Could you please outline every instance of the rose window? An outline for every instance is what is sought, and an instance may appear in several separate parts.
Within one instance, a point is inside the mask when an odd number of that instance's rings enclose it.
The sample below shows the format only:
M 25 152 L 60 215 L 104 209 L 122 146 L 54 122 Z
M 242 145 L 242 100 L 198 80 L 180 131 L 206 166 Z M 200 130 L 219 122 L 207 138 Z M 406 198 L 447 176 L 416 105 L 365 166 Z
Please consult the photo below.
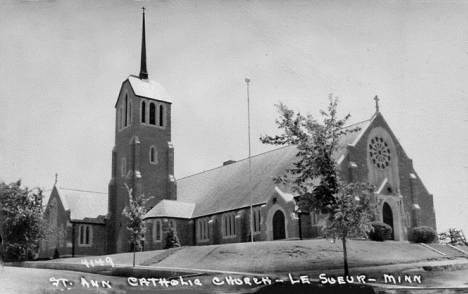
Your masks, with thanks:
M 369 146 L 369 155 L 371 160 L 374 165 L 381 169 L 384 169 L 389 166 L 391 158 L 391 154 L 390 149 L 388 143 L 384 141 L 381 137 L 376 137 L 372 139 L 371 140 Z

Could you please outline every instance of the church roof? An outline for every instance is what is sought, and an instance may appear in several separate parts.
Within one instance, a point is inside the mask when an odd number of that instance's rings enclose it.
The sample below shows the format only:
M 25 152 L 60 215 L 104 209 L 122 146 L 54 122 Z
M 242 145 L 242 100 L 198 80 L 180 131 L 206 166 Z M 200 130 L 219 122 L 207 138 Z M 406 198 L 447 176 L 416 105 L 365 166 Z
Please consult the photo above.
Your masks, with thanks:
M 65 210 L 70 210 L 70 221 L 79 221 L 97 223 L 104 223 L 104 218 L 108 211 L 108 197 L 107 193 L 77 190 L 61 188 L 57 187 L 57 191 L 61 200 Z
M 297 159 L 297 146 L 287 146 L 261 154 L 252 157 L 251 181 L 249 181 L 249 158 L 243 160 L 180 179 L 177 182 L 177 202 L 171 201 L 171 211 L 176 211 L 189 203 L 196 204 L 191 217 L 194 218 L 250 206 L 250 190 L 252 190 L 252 205 L 259 205 L 267 202 L 274 193 L 278 193 L 272 178 L 284 173 L 287 168 L 292 168 L 294 163 Z M 371 120 L 367 120 L 347 128 L 361 127 L 360 131 L 346 134 L 340 138 L 340 145 L 345 146 L 349 144 L 354 145 L 370 124 Z M 341 148 L 334 156 L 337 161 L 346 154 L 346 148 Z M 160 217 L 158 205 L 147 214 L 153 217 Z M 170 216 L 167 212 L 165 216 Z
M 172 99 L 170 97 L 168 93 L 161 84 L 155 81 L 145 79 L 141 79 L 135 76 L 131 75 L 128 78 L 128 79 L 133 90 L 136 95 L 139 96 L 165 102 L 172 103 Z
M 145 218 L 158 217 L 164 217 L 183 218 L 187 219 L 191 218 L 195 207 L 195 203 L 186 203 L 178 201 L 168 200 L 162 200 L 149 212 L 145 216 Z

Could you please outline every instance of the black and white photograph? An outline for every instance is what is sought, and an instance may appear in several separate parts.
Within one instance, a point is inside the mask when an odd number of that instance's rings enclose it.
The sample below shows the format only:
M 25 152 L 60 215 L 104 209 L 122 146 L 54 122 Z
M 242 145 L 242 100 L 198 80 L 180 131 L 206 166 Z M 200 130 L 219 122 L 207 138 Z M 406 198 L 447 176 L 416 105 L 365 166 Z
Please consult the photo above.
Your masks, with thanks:
M 337 0 L 199 0 L 1 0 L 0 13 L 0 293 L 223 293 L 468 293 L 468 2 L 434 0 L 355 1 Z

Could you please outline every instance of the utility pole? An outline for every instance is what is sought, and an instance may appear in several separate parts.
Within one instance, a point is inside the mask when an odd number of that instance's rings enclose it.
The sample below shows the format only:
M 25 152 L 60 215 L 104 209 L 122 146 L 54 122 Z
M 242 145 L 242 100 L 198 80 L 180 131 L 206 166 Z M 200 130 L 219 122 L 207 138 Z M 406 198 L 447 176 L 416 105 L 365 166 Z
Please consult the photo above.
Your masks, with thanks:
M 251 163 L 251 146 L 250 125 L 250 107 L 249 88 L 250 78 L 245 78 L 245 81 L 247 85 L 247 91 L 248 113 L 248 134 L 249 160 L 249 182 L 250 206 L 250 230 L 251 242 L 254 242 L 254 235 L 253 213 L 253 209 L 252 188 L 252 183 L 251 168 L 252 170 Z

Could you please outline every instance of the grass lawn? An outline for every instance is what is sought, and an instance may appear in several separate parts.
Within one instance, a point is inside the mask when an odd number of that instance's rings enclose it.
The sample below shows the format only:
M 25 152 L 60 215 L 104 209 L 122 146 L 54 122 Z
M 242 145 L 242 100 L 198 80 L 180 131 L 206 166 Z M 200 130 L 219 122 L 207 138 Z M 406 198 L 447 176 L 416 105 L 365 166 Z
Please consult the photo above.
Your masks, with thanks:
M 324 239 L 313 239 L 309 240 L 291 240 L 202 246 L 191 246 L 169 251 L 163 250 L 139 252 L 136 255 L 136 264 L 151 266 L 200 269 L 260 273 L 309 271 L 329 269 L 339 269 L 343 267 L 343 256 L 341 240 L 334 243 Z M 444 258 L 435 252 L 428 249 L 419 244 L 389 241 L 383 242 L 376 242 L 361 240 L 348 240 L 348 261 L 350 267 L 359 267 L 406 263 L 439 259 Z M 120 253 L 122 254 L 109 255 L 115 264 L 131 265 L 133 260 L 133 253 Z M 53 260 L 55 262 L 63 262 L 80 263 L 82 257 Z
M 261 242 L 189 247 L 180 250 L 153 265 L 160 266 L 239 271 L 259 273 L 310 270 L 336 269 L 343 267 L 343 255 L 341 242 L 332 243 L 328 240 L 320 239 L 305 240 Z M 388 241 L 384 242 L 376 242 L 360 240 L 348 240 L 348 261 L 350 267 L 374 266 L 378 265 L 406 263 L 442 258 L 440 255 L 418 244 Z

